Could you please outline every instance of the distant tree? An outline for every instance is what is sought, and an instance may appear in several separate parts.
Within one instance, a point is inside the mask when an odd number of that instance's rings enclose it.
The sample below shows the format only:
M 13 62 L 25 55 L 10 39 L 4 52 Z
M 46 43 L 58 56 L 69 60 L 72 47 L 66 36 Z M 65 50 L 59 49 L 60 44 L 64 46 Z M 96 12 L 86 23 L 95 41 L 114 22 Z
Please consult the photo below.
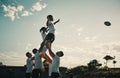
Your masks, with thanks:
M 78 77 L 76 77 L 78 74 L 79 76 L 83 76 L 83 69 L 88 67 L 87 66 L 78 66 L 67 70 L 66 75 L 65 77 L 62 78 L 78 78 Z M 79 78 L 80 78 L 80 77 Z
M 115 58 L 110 56 L 111 55 L 106 55 L 103 59 L 107 60 L 106 61 L 105 65 L 106 63 L 106 67 L 109 60 L 113 60 Z
M 113 61 L 114 67 L 115 69 L 115 64 L 118 62 L 114 60 Z
M 2 64 L 4 63 L 0 62 L 0 66 L 4 65 Z
M 101 64 L 95 59 L 91 61 L 88 63 L 88 68 L 91 72 L 91 70 L 95 70 L 99 67 L 103 65 Z

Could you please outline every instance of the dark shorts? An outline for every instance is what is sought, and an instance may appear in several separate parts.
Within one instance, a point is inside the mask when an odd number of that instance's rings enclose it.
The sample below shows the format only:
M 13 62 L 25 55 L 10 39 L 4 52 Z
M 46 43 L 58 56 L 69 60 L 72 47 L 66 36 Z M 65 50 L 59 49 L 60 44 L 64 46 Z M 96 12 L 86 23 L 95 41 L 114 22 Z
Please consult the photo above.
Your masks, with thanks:
M 25 74 L 26 78 L 31 78 L 31 73 L 27 73 Z
M 54 72 L 51 73 L 51 78 L 59 78 L 60 75 L 58 74 L 60 73 Z
M 48 33 L 48 34 L 45 39 L 48 40 L 52 41 L 50 42 L 52 43 L 55 39 L 55 35 L 52 33 Z
M 32 78 L 37 78 L 42 75 L 42 71 L 41 73 L 40 69 L 34 69 L 32 72 Z

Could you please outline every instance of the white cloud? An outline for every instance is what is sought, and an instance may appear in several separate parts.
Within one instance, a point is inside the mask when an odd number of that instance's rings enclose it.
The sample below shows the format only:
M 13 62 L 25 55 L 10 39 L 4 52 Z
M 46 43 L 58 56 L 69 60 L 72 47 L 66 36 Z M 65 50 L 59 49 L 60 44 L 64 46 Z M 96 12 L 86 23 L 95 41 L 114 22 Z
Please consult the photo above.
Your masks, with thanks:
M 40 11 L 45 8 L 46 8 L 47 5 L 46 4 L 42 4 L 39 2 L 37 2 L 32 6 L 31 11 L 35 12 L 33 11 Z
M 3 8 L 6 13 L 4 16 L 9 17 L 10 17 L 12 21 L 15 19 L 15 15 L 14 17 L 15 13 L 15 10 L 11 9 L 10 6 L 8 6 L 2 5 Z
M 27 50 L 31 49 L 32 45 L 32 43 L 31 45 L 30 43 L 26 45 L 25 50 Z
M 105 60 L 103 58 L 104 56 L 108 54 L 108 55 L 115 56 L 116 56 L 116 60 L 115 58 L 116 62 L 117 60 L 116 67 L 119 67 L 120 63 L 119 61 L 120 55 L 119 57 L 120 53 L 118 47 L 120 46 L 115 46 L 113 47 L 117 47 L 117 48 L 113 48 L 113 51 L 111 52 L 106 52 L 106 49 L 103 48 L 104 45 L 111 46 L 113 46 L 113 43 L 114 44 L 118 45 L 120 43 L 115 42 L 117 43 L 114 42 L 112 43 L 103 43 L 103 45 L 99 44 L 95 45 L 97 46 L 90 45 L 94 47 L 90 47 L 82 48 L 79 46 L 69 47 L 71 46 L 55 45 L 55 46 L 53 45 L 54 48 L 53 49 L 54 53 L 55 52 L 59 50 L 62 50 L 64 52 L 64 56 L 62 57 L 61 58 L 61 64 L 62 66 L 73 67 L 81 65 L 87 65 L 88 62 L 90 62 L 90 60 L 96 59 L 101 63 L 102 63 L 104 67 L 104 64 Z M 113 67 L 113 65 L 112 61 L 109 61 L 108 65 L 109 67 Z
M 15 18 L 19 18 L 18 13 L 24 9 L 24 6 L 20 5 L 16 6 L 18 7 L 7 5 L 9 6 L 7 6 L 3 4 L 2 6 L 5 13 L 5 15 L 3 16 L 10 17 L 10 18 L 13 22 L 15 19 Z
M 95 36 L 91 37 L 85 37 L 85 41 L 94 41 L 98 38 Z
M 75 29 L 77 30 L 78 36 L 81 36 L 82 34 L 83 28 L 82 27 L 80 28 Z
M 22 65 L 21 66 L 25 65 L 25 60 L 26 60 L 25 56 L 26 58 L 25 53 L 23 53 L 12 51 L 8 51 L 10 52 L 0 52 L 0 62 L 1 62 L 5 65 L 9 65 L 18 66 Z
M 78 28 L 77 31 L 79 32 L 83 31 L 83 28 Z
M 24 11 L 22 15 L 20 16 L 28 16 L 32 15 L 32 13 L 28 11 Z
M 45 8 L 47 7 L 47 4 L 44 3 L 42 7 Z
M 81 36 L 81 33 L 78 33 L 78 36 Z
M 21 5 L 20 5 L 17 7 L 18 11 L 21 11 L 25 8 Z
M 40 2 L 41 1 L 37 2 L 32 6 L 33 7 L 27 10 L 24 10 L 24 6 L 23 5 L 13 6 L 9 5 L 7 6 L 3 4 L 2 3 L 2 7 L 5 13 L 4 16 L 7 17 L 8 17 L 13 21 L 16 19 L 20 19 L 21 16 L 29 16 L 34 14 L 32 13 L 36 11 L 40 11 L 45 8 L 46 8 L 47 5 L 45 3 L 41 4 Z

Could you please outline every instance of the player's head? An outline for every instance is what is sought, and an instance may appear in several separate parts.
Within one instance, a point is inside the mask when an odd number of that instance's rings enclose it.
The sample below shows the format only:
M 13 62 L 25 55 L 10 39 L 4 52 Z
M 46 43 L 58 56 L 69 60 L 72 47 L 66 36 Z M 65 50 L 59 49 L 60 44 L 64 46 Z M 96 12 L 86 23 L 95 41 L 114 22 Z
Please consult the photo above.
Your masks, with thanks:
M 33 54 L 36 54 L 38 50 L 35 48 L 32 50 Z
M 26 55 L 28 58 L 32 57 L 32 54 L 28 52 L 27 51 Z
M 53 21 L 53 16 L 52 15 L 48 15 L 47 18 L 48 20 Z
M 45 32 L 47 31 L 47 28 L 46 27 L 42 27 L 40 30 L 41 33 L 42 31 Z
M 57 55 L 60 57 L 64 56 L 64 55 L 63 51 L 57 51 L 56 54 Z

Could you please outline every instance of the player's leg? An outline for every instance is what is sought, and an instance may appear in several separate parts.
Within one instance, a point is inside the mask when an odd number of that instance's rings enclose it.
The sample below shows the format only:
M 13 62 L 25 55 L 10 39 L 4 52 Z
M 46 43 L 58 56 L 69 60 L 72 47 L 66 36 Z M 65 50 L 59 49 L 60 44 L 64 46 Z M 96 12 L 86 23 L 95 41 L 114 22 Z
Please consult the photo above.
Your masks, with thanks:
M 45 59 L 50 63 L 52 63 L 52 61 L 49 56 L 45 53 L 41 53 L 40 56 L 41 57 Z

